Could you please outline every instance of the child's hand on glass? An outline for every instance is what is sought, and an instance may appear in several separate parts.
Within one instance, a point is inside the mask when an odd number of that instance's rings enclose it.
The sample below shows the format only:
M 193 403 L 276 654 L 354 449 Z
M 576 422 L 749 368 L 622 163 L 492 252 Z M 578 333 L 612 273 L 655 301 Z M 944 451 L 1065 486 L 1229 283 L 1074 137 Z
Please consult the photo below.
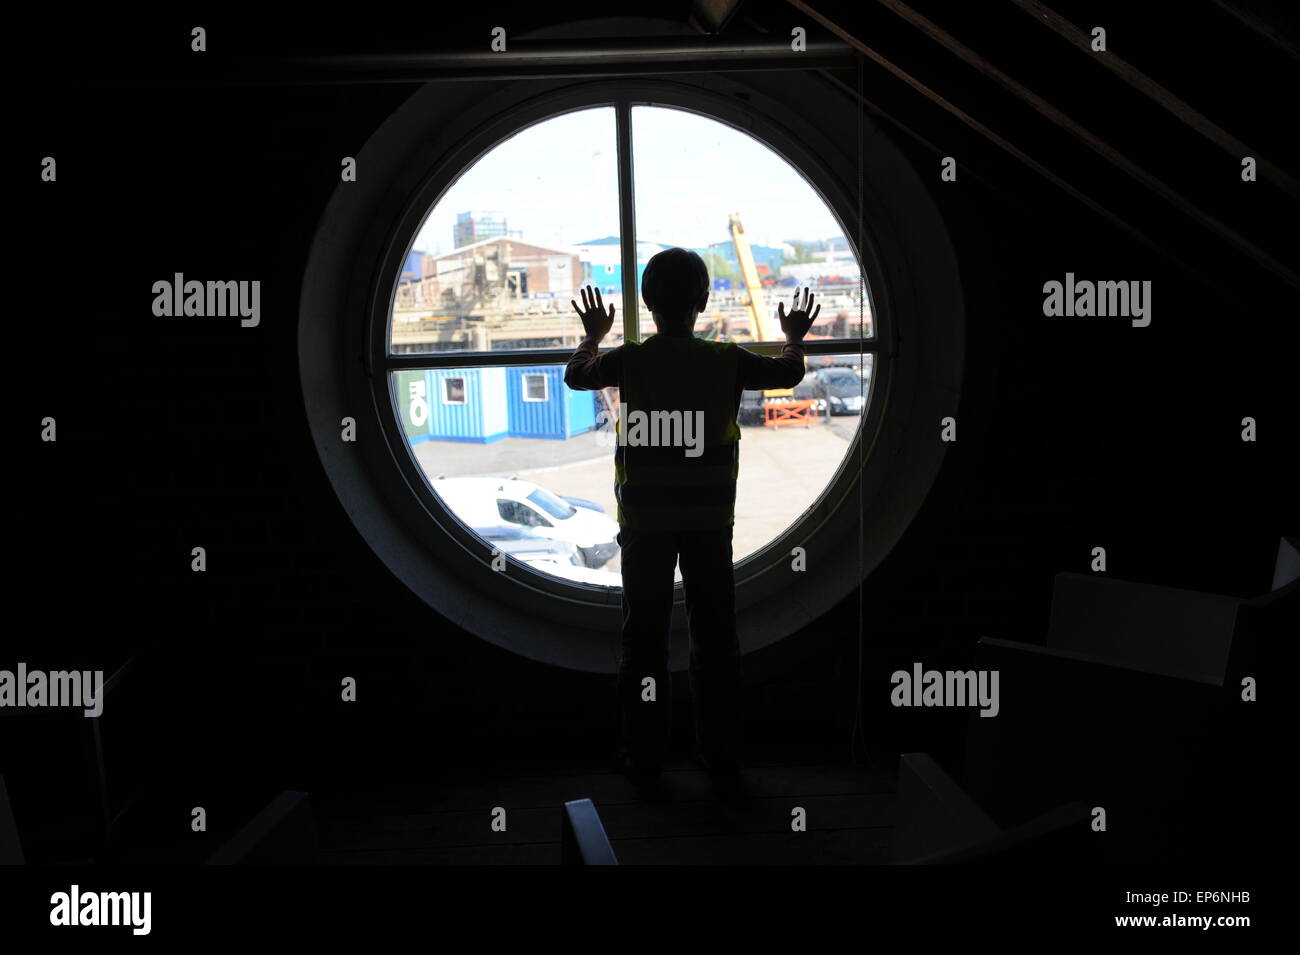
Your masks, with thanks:
M 615 308 L 612 304 L 608 307 L 608 313 L 605 312 L 599 289 L 588 285 L 580 291 L 583 304 L 581 309 L 573 299 L 571 303 L 581 319 L 588 339 L 598 342 L 610 331 L 614 320 Z

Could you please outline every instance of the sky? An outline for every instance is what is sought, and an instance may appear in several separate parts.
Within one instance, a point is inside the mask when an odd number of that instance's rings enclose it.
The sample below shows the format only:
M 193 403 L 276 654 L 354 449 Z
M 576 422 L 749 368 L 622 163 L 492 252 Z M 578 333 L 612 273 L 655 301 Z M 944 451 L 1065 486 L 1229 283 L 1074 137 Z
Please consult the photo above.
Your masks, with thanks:
M 698 248 L 729 239 L 728 215 L 739 212 L 751 244 L 776 245 L 790 239 L 814 240 L 844 235 L 828 207 L 800 174 L 772 150 L 748 134 L 713 119 L 668 107 L 634 107 L 632 129 L 638 239 Z M 510 231 L 521 230 L 526 241 L 563 247 L 619 233 L 614 108 L 601 107 L 560 115 L 527 128 L 486 153 L 438 201 L 418 233 L 413 248 L 435 254 L 453 249 L 453 228 L 458 212 L 503 211 Z

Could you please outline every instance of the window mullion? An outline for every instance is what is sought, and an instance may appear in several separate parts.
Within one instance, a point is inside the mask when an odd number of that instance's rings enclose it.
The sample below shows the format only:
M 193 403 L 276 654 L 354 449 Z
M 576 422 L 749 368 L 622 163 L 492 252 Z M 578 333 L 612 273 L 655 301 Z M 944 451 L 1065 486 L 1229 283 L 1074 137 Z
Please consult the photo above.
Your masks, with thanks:
M 620 97 L 615 104 L 617 149 L 621 264 L 623 301 L 622 309 L 624 340 L 630 342 L 639 341 L 639 325 L 637 275 L 637 248 L 635 222 L 630 102 Z

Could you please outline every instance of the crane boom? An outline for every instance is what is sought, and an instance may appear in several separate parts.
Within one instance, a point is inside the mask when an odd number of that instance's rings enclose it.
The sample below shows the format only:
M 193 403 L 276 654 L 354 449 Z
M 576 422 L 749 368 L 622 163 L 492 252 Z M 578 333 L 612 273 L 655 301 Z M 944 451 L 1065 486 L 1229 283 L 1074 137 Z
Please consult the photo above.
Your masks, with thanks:
M 729 215 L 729 226 L 741 272 L 748 293 L 751 318 L 751 340 L 756 342 L 775 341 L 780 337 L 771 326 L 764 299 L 761 282 L 739 214 L 734 213 Z M 793 396 L 793 389 L 768 389 L 763 392 L 765 399 Z
M 734 213 L 729 216 L 729 227 L 741 273 L 748 293 L 751 316 L 752 341 L 773 341 L 779 338 L 770 327 L 769 317 L 766 310 L 761 283 L 749 244 L 745 235 L 739 213 Z

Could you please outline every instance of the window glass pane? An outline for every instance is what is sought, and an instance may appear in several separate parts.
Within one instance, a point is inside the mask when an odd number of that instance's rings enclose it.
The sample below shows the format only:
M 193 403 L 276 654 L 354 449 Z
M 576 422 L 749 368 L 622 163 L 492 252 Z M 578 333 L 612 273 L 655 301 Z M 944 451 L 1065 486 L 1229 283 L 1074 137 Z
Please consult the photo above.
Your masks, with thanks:
M 552 516 L 561 519 L 569 519 L 575 512 L 574 507 L 545 489 L 540 487 L 528 495 L 528 500 L 539 506 Z
M 516 367 L 436 368 L 393 373 L 394 396 L 412 454 L 432 489 L 455 515 L 494 548 L 557 578 L 621 587 L 613 465 L 614 440 L 608 424 L 616 413 L 620 390 L 574 391 L 564 386 L 562 365 Z M 742 393 L 738 416 L 742 432 L 733 550 L 737 562 L 775 540 L 817 500 L 840 468 L 871 395 L 872 355 L 808 356 L 804 380 L 793 389 Z M 463 405 L 428 402 L 427 395 L 442 393 L 445 379 L 463 381 Z M 546 401 L 525 403 L 523 381 L 528 375 L 546 377 Z
M 547 376 L 531 374 L 524 376 L 525 400 L 536 401 L 545 401 L 547 397 Z
M 697 336 L 738 341 L 783 341 L 776 307 L 782 300 L 788 313 L 796 287 L 812 288 L 822 309 L 807 339 L 852 338 L 872 336 L 869 288 L 859 321 L 859 267 L 847 239 L 832 212 L 803 176 L 771 149 L 748 134 L 716 120 L 679 109 L 645 106 L 632 108 L 635 204 L 638 251 L 638 292 L 646 261 L 661 249 L 677 246 L 699 252 L 709 271 L 711 287 L 708 303 L 694 325 Z M 655 333 L 654 319 L 643 306 L 640 323 L 642 338 Z
M 616 324 L 604 343 L 612 347 L 622 341 L 615 119 L 612 106 L 575 111 L 532 125 L 494 147 L 465 172 L 437 201 L 418 231 L 399 278 L 390 323 L 390 348 L 393 353 L 430 353 L 572 347 L 581 339 L 582 326 L 570 303 L 579 287 L 589 282 L 602 288 L 604 304 L 616 306 Z

